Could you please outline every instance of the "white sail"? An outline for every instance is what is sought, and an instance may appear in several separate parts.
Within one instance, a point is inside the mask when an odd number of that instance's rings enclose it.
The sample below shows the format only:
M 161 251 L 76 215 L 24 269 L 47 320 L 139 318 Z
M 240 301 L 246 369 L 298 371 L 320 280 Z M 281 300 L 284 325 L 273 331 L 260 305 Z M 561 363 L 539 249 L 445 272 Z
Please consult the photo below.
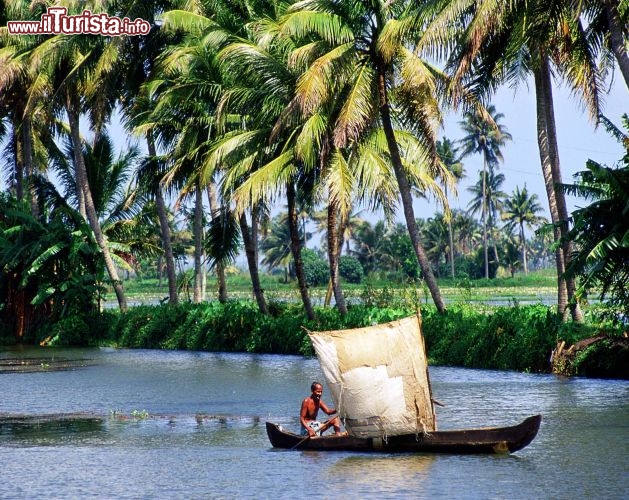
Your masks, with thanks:
M 352 436 L 385 438 L 388 436 L 426 432 L 436 430 L 423 336 L 421 332 L 421 319 L 419 315 L 389 323 L 363 328 L 309 333 L 312 342 L 337 411 L 347 430 Z

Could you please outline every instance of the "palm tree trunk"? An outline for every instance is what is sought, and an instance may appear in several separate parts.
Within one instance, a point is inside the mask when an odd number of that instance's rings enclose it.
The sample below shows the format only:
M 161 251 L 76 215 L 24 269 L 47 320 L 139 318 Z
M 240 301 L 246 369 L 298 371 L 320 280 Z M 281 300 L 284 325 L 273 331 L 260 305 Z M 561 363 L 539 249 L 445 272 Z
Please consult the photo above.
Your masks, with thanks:
M 483 233 L 484 264 L 485 278 L 488 279 L 489 277 L 489 263 L 488 254 L 487 231 L 487 206 L 486 189 L 487 167 L 487 161 L 484 155 L 483 164 L 482 194 L 482 211 Z
M 246 256 L 250 275 L 252 282 L 253 292 L 260 311 L 267 316 L 268 308 L 260 282 L 257 255 L 257 243 L 253 235 L 257 233 L 255 209 L 252 212 L 252 220 L 251 229 L 248 225 L 244 211 L 240 216 L 239 223 L 244 243 Z
M 453 280 L 455 277 L 454 250 L 453 230 L 452 225 L 452 216 L 450 216 L 448 220 L 448 233 L 450 254 L 449 259 L 450 257 L 451 276 Z M 447 187 L 445 187 L 445 196 L 448 200 L 448 194 Z
M 445 312 L 445 305 L 425 251 L 421 243 L 417 222 L 415 218 L 410 185 L 402 163 L 398 146 L 396 141 L 391 119 L 384 72 L 381 71 L 378 78 L 380 105 L 380 114 L 386 139 L 401 197 L 406 224 L 416 255 L 417 259 L 425 281 L 436 307 L 439 312 Z
M 336 305 L 341 315 L 347 314 L 347 307 L 340 284 L 339 273 L 340 248 L 339 241 L 339 231 L 337 224 L 338 203 L 331 200 L 328 204 L 327 229 L 328 256 L 330 271 L 330 280 L 335 298 Z
M 292 181 L 287 181 L 287 191 L 288 220 L 291 243 L 291 250 L 295 266 L 295 270 L 301 297 L 308 320 L 314 320 L 316 316 L 310 299 L 305 277 L 301 255 L 301 242 L 299 236 L 299 225 L 298 214 L 296 208 L 296 196 L 295 187 Z
M 562 181 L 558 150 L 556 129 L 550 70 L 547 57 L 545 57 L 543 66 L 542 77 L 545 81 L 544 86 L 547 90 L 547 106 L 545 107 L 546 115 L 545 119 L 548 135 L 548 142 L 551 164 L 553 187 L 555 194 L 562 247 L 564 270 L 569 267 L 572 257 L 572 244 L 568 237 L 569 225 L 569 216 L 564 192 L 561 187 Z M 574 277 L 566 278 L 566 289 L 569 311 L 574 321 L 579 322 L 583 322 L 583 314 L 578 304 L 575 300 L 576 288 L 576 282 Z
M 215 271 L 216 271 L 218 286 L 218 294 L 219 302 L 224 303 L 228 300 L 226 276 L 225 273 L 225 266 L 223 262 L 217 262 Z M 215 216 L 220 213 L 220 207 L 218 201 L 218 197 L 215 183 L 212 179 L 207 186 L 207 192 L 211 218 L 214 220 Z
M 172 249 L 170 228 L 168 222 L 168 215 L 162 189 L 163 187 L 160 181 L 155 191 L 156 207 L 159 221 L 162 244 L 166 266 L 169 294 L 169 303 L 176 306 L 178 299 L 176 275 L 173 250 Z M 154 139 L 151 132 L 148 132 L 146 137 L 149 156 L 152 158 L 156 158 L 156 149 Z M 161 264 L 159 274 L 161 281 Z
M 199 303 L 203 300 L 202 293 L 203 265 L 202 267 L 203 247 L 202 249 L 203 237 L 202 210 L 203 210 L 202 192 L 200 182 L 197 181 L 195 192 L 194 219 L 193 225 L 194 237 L 194 276 L 193 303 Z
M 520 236 L 521 247 L 523 266 L 524 274 L 528 276 L 527 254 L 526 245 L 526 241 L 524 231 L 524 226 L 523 222 L 520 222 Z
M 29 116 L 24 116 L 22 123 L 23 164 L 25 177 L 27 181 L 27 186 L 29 190 L 29 200 L 31 208 L 31 212 L 34 217 L 38 217 L 39 213 L 39 209 L 36 196 L 32 186 L 31 180 L 34 174 L 33 150 L 32 133 L 32 124 Z
M 537 123 L 538 145 L 542 169 L 546 190 L 551 218 L 554 228 L 554 241 L 558 242 L 561 237 L 561 232 L 558 226 L 559 216 L 553 179 L 547 121 L 546 123 L 548 101 L 551 90 L 546 84 L 550 79 L 544 77 L 544 71 L 549 71 L 547 59 L 534 73 L 536 93 Z M 566 282 L 564 277 L 565 267 L 563 252 L 558 246 L 556 250 L 556 264 L 558 279 L 558 296 L 557 301 L 559 314 L 566 320 L 568 297 Z
M 13 126 L 13 140 L 16 146 L 15 163 L 15 173 L 14 186 L 16 198 L 21 201 L 24 197 L 24 172 L 23 151 L 22 140 L 20 137 L 19 131 L 20 125 L 14 121 Z
M 81 146 L 79 122 L 79 112 L 78 93 L 73 93 L 70 89 L 67 94 L 66 109 L 68 115 L 76 169 L 77 189 L 78 194 L 81 194 L 84 201 L 84 209 L 89 224 L 94 234 L 97 243 L 103 255 L 104 262 L 110 278 L 118 301 L 119 307 L 122 312 L 126 312 L 128 308 L 122 282 L 119 277 L 108 247 L 107 242 L 100 225 L 91 193 L 88 177 Z
M 603 0 L 603 4 L 607 15 L 610 44 L 619 66 L 622 75 L 628 88 L 629 88 L 629 56 L 623 32 L 623 26 L 618 9 L 619 3 L 615 0 Z

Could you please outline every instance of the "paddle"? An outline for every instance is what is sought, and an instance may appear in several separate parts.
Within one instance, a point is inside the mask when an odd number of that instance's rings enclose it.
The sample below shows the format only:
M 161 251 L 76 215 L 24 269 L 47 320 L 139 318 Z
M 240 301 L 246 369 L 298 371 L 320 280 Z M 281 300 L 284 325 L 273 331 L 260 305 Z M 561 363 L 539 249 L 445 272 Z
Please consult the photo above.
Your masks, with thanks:
M 329 428 L 333 419 L 329 419 L 323 423 L 320 427 L 318 432 L 320 432 L 321 433 Z M 289 449 L 291 449 L 292 450 L 296 448 L 302 444 L 302 443 L 311 438 L 311 437 L 312 436 L 308 435 L 302 439 Z

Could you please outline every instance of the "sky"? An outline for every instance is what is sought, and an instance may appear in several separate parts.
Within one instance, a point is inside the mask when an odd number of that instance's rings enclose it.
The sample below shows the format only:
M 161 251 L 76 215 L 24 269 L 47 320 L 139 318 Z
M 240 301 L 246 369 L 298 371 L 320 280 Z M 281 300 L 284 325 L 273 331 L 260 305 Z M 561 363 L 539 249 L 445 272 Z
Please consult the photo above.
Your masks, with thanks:
M 521 189 L 526 185 L 528 193 L 535 193 L 544 209 L 543 215 L 549 218 L 548 204 L 537 144 L 535 96 L 534 86 L 522 87 L 515 92 L 508 88 L 501 88 L 490 102 L 504 115 L 501 122 L 512 136 L 512 141 L 507 142 L 502 149 L 504 160 L 498 170 L 506 177 L 501 190 L 511 196 L 517 186 Z M 574 182 L 574 173 L 585 170 L 586 160 L 591 159 L 610 167 L 616 165 L 625 152 L 623 146 L 602 127 L 596 129 L 569 90 L 555 85 L 553 92 L 560 163 L 563 183 Z M 618 73 L 610 91 L 604 101 L 603 114 L 622 130 L 620 117 L 624 113 L 629 114 L 629 90 Z M 458 198 L 450 197 L 451 208 L 465 210 L 472 196 L 466 189 L 476 182 L 483 167 L 482 155 L 473 155 L 463 160 L 466 177 L 459 183 Z M 459 124 L 460 116 L 449 115 L 439 138 L 447 137 L 453 141 L 461 139 L 464 134 Z M 436 209 L 436 203 L 418 199 L 415 203 L 416 216 L 423 218 L 432 216 Z M 567 196 L 568 211 L 572 212 L 576 208 L 585 204 L 584 200 Z

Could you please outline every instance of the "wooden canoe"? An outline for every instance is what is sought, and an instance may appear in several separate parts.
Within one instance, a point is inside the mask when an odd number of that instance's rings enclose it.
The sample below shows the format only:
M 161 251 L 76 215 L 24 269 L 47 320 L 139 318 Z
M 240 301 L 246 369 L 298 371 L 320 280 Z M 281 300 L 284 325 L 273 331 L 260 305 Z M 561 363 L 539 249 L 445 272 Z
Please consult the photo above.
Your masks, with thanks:
M 391 436 L 385 440 L 378 438 L 362 438 L 345 435 L 343 436 L 327 435 L 319 437 L 309 438 L 284 430 L 281 426 L 267 421 L 266 428 L 272 447 L 293 450 L 381 452 L 388 453 L 407 453 L 411 452 L 428 453 L 473 454 L 504 454 L 518 451 L 528 445 L 536 437 L 541 421 L 541 415 L 535 415 L 527 418 L 518 425 L 507 427 L 482 428 L 462 430 L 436 431 L 424 434 Z

